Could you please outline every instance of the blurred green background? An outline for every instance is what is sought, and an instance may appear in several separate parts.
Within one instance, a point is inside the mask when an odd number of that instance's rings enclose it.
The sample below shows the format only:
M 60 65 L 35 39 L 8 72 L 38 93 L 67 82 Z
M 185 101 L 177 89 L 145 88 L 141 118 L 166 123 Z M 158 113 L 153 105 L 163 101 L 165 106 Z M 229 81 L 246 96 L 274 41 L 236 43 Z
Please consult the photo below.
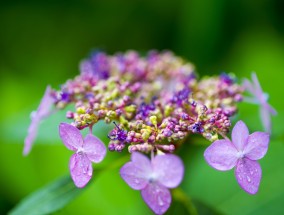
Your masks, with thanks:
M 22 198 L 59 177 L 69 174 L 68 169 L 69 158 L 71 154 L 60 142 L 57 129 L 58 123 L 65 120 L 64 113 L 59 113 L 44 122 L 40 128 L 40 134 L 29 157 L 22 157 L 23 142 L 30 122 L 29 113 L 37 107 L 47 84 L 57 88 L 68 79 L 78 74 L 78 63 L 94 48 L 101 48 L 110 53 L 132 49 L 144 52 L 150 49 L 164 50 L 168 49 L 195 63 L 199 75 L 218 74 L 223 71 L 235 73 L 239 77 L 250 77 L 251 71 L 256 71 L 263 88 L 270 96 L 270 102 L 278 111 L 278 116 L 273 118 L 273 129 L 270 148 L 266 157 L 260 161 L 263 171 L 263 179 L 257 196 L 251 196 L 242 191 L 237 184 L 233 172 L 218 172 L 207 165 L 203 158 L 204 146 L 186 144 L 179 153 L 184 160 L 187 170 L 181 188 L 197 205 L 200 214 L 284 214 L 283 202 L 284 198 L 284 144 L 284 125 L 283 75 L 284 69 L 284 2 L 280 0 L 238 1 L 186 0 L 164 1 L 144 0 L 100 0 L 96 1 L 88 0 L 51 0 L 47 1 L 25 0 L 0 2 L 0 92 L 1 104 L 0 108 L 1 131 L 0 154 L 0 214 L 5 214 L 19 202 Z M 131 189 L 121 180 L 117 168 L 96 175 L 93 182 L 81 195 L 55 214 L 151 214 L 138 192 Z M 256 105 L 241 104 L 239 113 L 234 120 L 241 119 L 247 123 L 251 131 L 262 130 Z M 105 161 L 98 166 L 102 167 L 115 162 L 122 155 L 114 153 L 108 153 Z M 174 203 L 168 214 L 187 214 L 178 203 Z M 96 134 L 104 140 L 107 130 L 97 127 Z M 197 143 L 207 143 L 202 139 L 195 139 Z

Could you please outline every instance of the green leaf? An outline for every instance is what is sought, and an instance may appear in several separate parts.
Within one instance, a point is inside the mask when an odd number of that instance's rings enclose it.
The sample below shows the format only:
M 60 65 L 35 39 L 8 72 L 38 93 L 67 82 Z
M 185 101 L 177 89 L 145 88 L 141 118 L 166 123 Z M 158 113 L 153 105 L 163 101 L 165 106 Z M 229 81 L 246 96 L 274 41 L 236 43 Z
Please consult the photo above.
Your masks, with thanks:
M 18 206 L 17 206 L 11 211 L 10 211 L 9 215 L 35 215 L 48 214 L 57 211 L 65 206 L 84 191 L 85 189 L 78 189 L 74 184 L 70 176 L 68 176 L 59 179 L 48 185 L 33 193 L 21 201 Z M 129 154 L 118 159 L 114 162 L 103 169 L 96 169 L 96 178 L 103 173 L 107 172 L 110 170 L 115 169 L 119 167 L 129 159 Z
M 62 208 L 85 190 L 83 189 L 78 189 L 74 184 L 69 175 L 68 177 L 64 177 L 57 180 L 35 192 L 30 195 L 21 201 L 19 205 L 15 207 L 12 211 L 10 211 L 9 215 L 35 215 L 48 214 L 56 211 Z

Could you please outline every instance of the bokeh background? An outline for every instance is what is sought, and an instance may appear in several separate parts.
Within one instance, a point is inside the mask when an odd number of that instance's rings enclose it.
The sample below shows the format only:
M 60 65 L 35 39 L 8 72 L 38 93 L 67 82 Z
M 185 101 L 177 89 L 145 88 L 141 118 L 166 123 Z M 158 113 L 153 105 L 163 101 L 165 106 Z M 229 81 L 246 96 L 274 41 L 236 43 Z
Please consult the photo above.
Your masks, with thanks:
M 88 55 L 92 49 L 99 48 L 111 53 L 133 49 L 144 52 L 150 49 L 164 50 L 168 49 L 194 63 L 200 75 L 217 74 L 223 71 L 235 73 L 239 77 L 250 77 L 251 71 L 256 71 L 263 88 L 270 96 L 270 102 L 278 111 L 278 115 L 273 118 L 273 129 L 270 148 L 266 157 L 260 161 L 263 171 L 263 179 L 257 196 L 251 196 L 242 191 L 237 184 L 233 172 L 218 172 L 207 165 L 203 158 L 206 141 L 202 139 L 189 140 L 179 153 L 183 158 L 187 170 L 181 187 L 189 198 L 193 199 L 200 214 L 284 214 L 284 165 L 284 125 L 283 75 L 284 69 L 284 2 L 280 0 L 246 0 L 232 1 L 220 0 L 216 1 L 208 0 L 159 0 L 96 0 L 48 0 L 44 1 L 28 0 L 15 0 L 0 2 L 0 118 L 1 122 L 0 163 L 0 214 L 5 214 L 27 195 L 62 176 L 68 175 L 68 163 L 71 153 L 60 142 L 57 129 L 58 123 L 65 120 L 64 113 L 59 113 L 44 122 L 40 127 L 40 133 L 32 152 L 27 158 L 22 156 L 23 143 L 30 120 L 29 113 L 37 107 L 47 85 L 57 88 L 68 79 L 78 74 L 78 65 L 80 60 Z M 87 189 L 77 198 L 55 214 L 151 214 L 138 192 L 131 189 L 120 179 L 117 168 L 99 174 Z M 247 123 L 251 131 L 262 130 L 257 107 L 249 104 L 241 104 L 239 113 L 233 121 L 241 119 Z M 109 152 L 101 167 L 117 162 L 120 155 Z M 187 214 L 182 205 L 175 202 L 168 214 Z M 106 141 L 107 127 L 97 127 L 96 134 Z

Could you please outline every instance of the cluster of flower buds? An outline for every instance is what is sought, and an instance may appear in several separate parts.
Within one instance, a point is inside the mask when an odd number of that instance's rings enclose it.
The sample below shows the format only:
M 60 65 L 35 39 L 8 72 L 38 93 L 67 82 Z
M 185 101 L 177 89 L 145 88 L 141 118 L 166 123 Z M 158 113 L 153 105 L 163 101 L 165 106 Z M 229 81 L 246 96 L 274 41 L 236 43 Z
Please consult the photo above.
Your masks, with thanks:
M 110 134 L 109 151 L 122 151 L 127 145 L 130 152 L 137 151 L 149 153 L 153 150 L 160 150 L 166 152 L 173 152 L 176 146 L 191 133 L 199 133 L 212 142 L 217 139 L 219 133 L 226 134 L 229 130 L 231 124 L 229 119 L 237 110 L 236 103 L 241 101 L 243 88 L 235 82 L 234 77 L 224 73 L 217 77 L 205 78 L 198 81 L 192 65 L 169 52 L 159 53 L 151 51 L 146 57 L 140 57 L 134 50 L 123 54 L 109 56 L 101 52 L 95 53 L 88 59 L 81 63 L 81 74 L 63 85 L 60 91 L 56 92 L 55 105 L 60 109 L 71 103 L 75 104 L 75 112 L 67 111 L 67 118 L 74 120 L 73 125 L 80 129 L 94 126 L 99 120 L 103 120 L 107 123 L 117 122 Z
M 219 153 L 228 153 L 223 149 L 219 149 L 220 137 L 225 137 L 230 130 L 231 124 L 230 118 L 237 112 L 237 103 L 244 99 L 257 102 L 261 105 L 265 113 L 266 127 L 270 128 L 267 121 L 267 115 L 277 112 L 267 103 L 267 99 L 263 94 L 255 74 L 253 76 L 253 84 L 246 80 L 244 85 L 238 84 L 234 75 L 223 73 L 218 76 L 198 78 L 193 65 L 168 51 L 160 53 L 151 50 L 144 58 L 134 51 L 112 55 L 101 52 L 94 53 L 80 64 L 80 74 L 72 80 L 68 80 L 59 91 L 48 88 L 38 110 L 33 118 L 25 144 L 25 155 L 29 152 L 40 120 L 47 116 L 50 112 L 50 108 L 53 104 L 56 109 L 63 109 L 70 104 L 75 105 L 75 111 L 67 111 L 66 117 L 72 120 L 71 125 L 61 124 L 59 128 L 60 136 L 67 148 L 77 152 L 71 158 L 70 169 L 72 178 L 78 187 L 83 187 L 90 181 L 92 168 L 91 162 L 98 162 L 102 160 L 105 154 L 103 143 L 91 134 L 84 141 L 79 131 L 86 128 L 92 133 L 92 129 L 101 119 L 107 123 L 114 123 L 113 128 L 108 135 L 109 139 L 108 150 L 120 152 L 126 148 L 129 152 L 134 154 L 131 161 L 123 167 L 122 177 L 132 188 L 142 190 L 142 195 L 146 203 L 155 213 L 162 214 L 168 209 L 171 198 L 167 189 L 175 187 L 180 183 L 183 173 L 183 167 L 178 167 L 174 165 L 183 165 L 179 158 L 169 156 L 184 142 L 190 134 L 200 134 L 214 144 L 215 148 L 206 151 L 206 161 L 215 168 L 223 170 L 221 165 L 226 166 L 225 170 L 232 168 L 239 158 L 244 164 L 250 157 L 243 159 L 245 153 L 234 151 L 234 165 L 226 165 L 226 161 L 219 161 L 224 157 Z M 179 169 L 178 173 L 169 169 L 172 179 L 163 179 L 155 165 L 165 171 L 166 162 L 171 167 Z M 246 191 L 254 194 L 258 189 L 260 178 L 259 172 L 253 186 L 244 185 L 239 179 L 240 186 Z M 152 174 L 148 175 L 139 168 L 139 160 L 147 163 L 147 167 Z M 152 162 L 165 162 L 165 164 L 151 163 L 138 152 L 152 154 Z M 267 147 L 269 140 L 268 136 L 260 134 L 265 140 L 263 144 Z M 251 93 L 254 97 L 242 97 L 245 90 Z M 159 190 L 163 193 L 156 198 L 153 193 Z M 158 187 L 151 182 L 156 180 L 162 181 Z M 133 173 L 142 171 L 140 179 Z M 238 178 L 242 173 L 238 167 Z M 176 173 L 180 179 L 173 179 Z M 147 182 L 139 184 L 142 179 Z M 171 180 L 176 181 L 172 186 Z M 248 133 L 242 136 L 248 137 Z M 226 144 L 231 146 L 228 140 Z M 264 154 L 256 158 L 261 158 Z M 162 153 L 165 157 L 160 157 Z M 80 164 L 82 168 L 75 164 Z M 137 185 L 133 180 L 137 180 Z M 167 175 L 164 171 L 163 175 Z

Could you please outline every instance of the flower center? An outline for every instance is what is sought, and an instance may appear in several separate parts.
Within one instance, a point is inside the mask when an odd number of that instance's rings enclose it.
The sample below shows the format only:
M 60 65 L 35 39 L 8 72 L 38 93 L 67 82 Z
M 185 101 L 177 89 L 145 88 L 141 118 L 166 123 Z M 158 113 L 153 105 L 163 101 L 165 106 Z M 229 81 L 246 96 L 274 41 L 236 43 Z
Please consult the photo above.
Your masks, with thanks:
M 149 183 L 154 183 L 157 179 L 157 174 L 153 173 L 151 175 L 150 174 L 148 179 Z
M 239 158 L 243 158 L 245 155 L 243 151 L 238 151 L 237 154 L 238 159 Z
M 84 152 L 82 147 L 81 147 L 77 149 L 76 153 L 77 153 L 82 155 L 83 153 Z

